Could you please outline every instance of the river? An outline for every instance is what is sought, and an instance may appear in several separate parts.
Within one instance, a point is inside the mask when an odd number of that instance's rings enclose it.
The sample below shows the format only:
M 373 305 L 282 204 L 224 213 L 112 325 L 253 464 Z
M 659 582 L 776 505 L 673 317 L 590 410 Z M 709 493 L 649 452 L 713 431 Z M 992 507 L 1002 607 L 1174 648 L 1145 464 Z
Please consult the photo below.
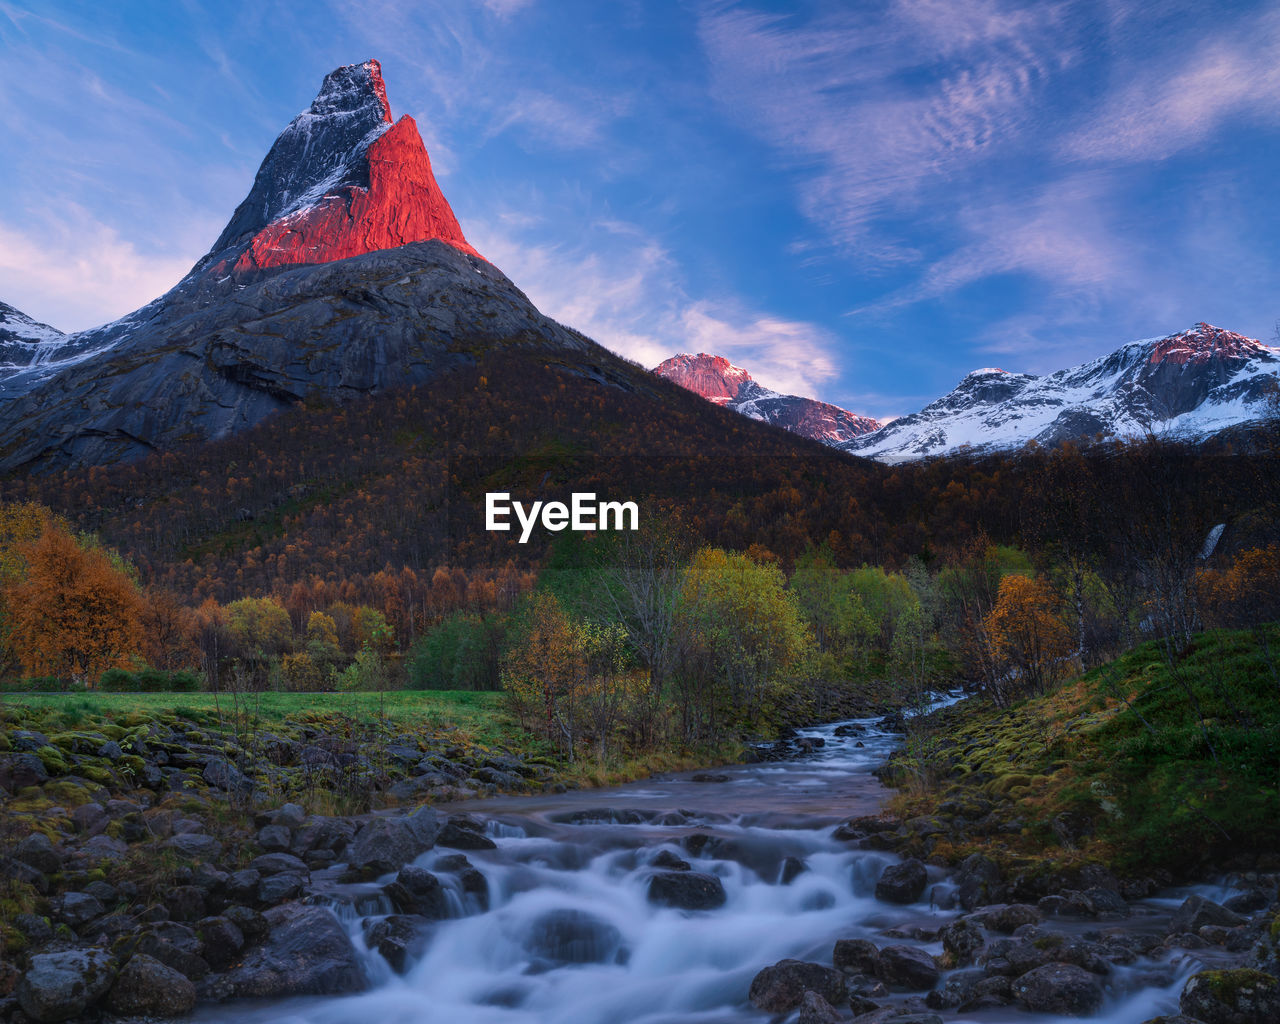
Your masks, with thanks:
M 491 799 L 457 807 L 485 818 L 497 849 L 466 853 L 489 883 L 489 909 L 458 890 L 453 899 L 456 917 L 435 924 L 417 960 L 402 977 L 365 946 L 359 917 L 382 909 L 368 901 L 371 887 L 334 887 L 337 911 L 365 956 L 373 987 L 359 996 L 218 1007 L 202 1012 L 201 1021 L 294 1024 L 761 1024 L 771 1019 L 747 1003 L 749 985 L 759 969 L 787 957 L 830 964 L 836 938 L 869 938 L 880 944 L 906 942 L 940 955 L 941 943 L 901 937 L 919 927 L 927 937 L 958 913 L 934 905 L 951 888 L 946 871 L 933 867 L 923 901 L 906 907 L 876 901 L 874 883 L 893 855 L 853 849 L 831 836 L 836 824 L 847 817 L 877 812 L 889 793 L 871 773 L 901 739 L 866 719 L 852 736 L 832 725 L 801 731 L 825 745 L 795 760 L 664 776 L 608 789 Z M 1115 968 L 1106 979 L 1108 1000 L 1099 1019 L 1112 1024 L 1133 1024 L 1176 1009 L 1182 981 L 1201 964 L 1189 953 L 1180 964 L 1144 961 L 1132 968 Z M 720 878 L 728 900 L 716 911 L 689 912 L 655 906 L 645 898 L 653 860 L 664 851 Z M 1136 905 L 1124 928 L 1157 932 L 1188 889 Z M 967 1015 L 943 1011 L 946 1022 L 1054 1021 L 1009 1008 Z M 1098 929 L 1099 922 L 1053 922 L 1058 931 Z M 453 851 L 430 851 L 416 862 L 426 868 Z M 1219 900 L 1225 893 L 1201 889 Z

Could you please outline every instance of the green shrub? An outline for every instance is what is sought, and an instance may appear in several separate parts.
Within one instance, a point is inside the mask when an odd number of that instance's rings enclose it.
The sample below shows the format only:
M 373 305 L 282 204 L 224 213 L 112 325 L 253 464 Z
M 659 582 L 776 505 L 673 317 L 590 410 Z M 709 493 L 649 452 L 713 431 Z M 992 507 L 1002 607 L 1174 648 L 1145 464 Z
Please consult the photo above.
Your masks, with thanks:
M 99 687 L 103 692 L 128 692 L 138 689 L 138 679 L 133 672 L 121 668 L 112 668 L 105 671 L 100 678 Z

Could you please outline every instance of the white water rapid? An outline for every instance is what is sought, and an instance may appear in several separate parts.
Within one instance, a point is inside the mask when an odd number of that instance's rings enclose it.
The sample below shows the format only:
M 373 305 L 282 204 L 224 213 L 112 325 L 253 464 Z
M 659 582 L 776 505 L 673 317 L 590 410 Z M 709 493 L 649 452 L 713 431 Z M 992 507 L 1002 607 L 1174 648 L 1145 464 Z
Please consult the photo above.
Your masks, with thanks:
M 945 872 L 933 867 L 922 902 L 904 907 L 874 899 L 875 881 L 893 855 L 854 849 L 831 836 L 839 820 L 876 811 L 887 793 L 870 773 L 901 739 L 867 719 L 843 730 L 834 725 L 801 732 L 826 744 L 800 759 L 669 776 L 607 790 L 479 801 L 464 808 L 487 819 L 497 850 L 466 852 L 489 884 L 489 910 L 459 892 L 452 902 L 455 917 L 435 924 L 414 964 L 400 977 L 364 943 L 360 916 L 388 911 L 356 896 L 370 888 L 334 886 L 340 914 L 365 957 L 372 985 L 363 995 L 217 1007 L 202 1012 L 198 1020 L 228 1024 L 736 1024 L 771 1020 L 751 1007 L 746 996 L 755 973 L 785 957 L 830 964 L 836 938 L 908 943 L 940 955 L 941 945 L 912 935 L 931 936 L 959 912 L 935 906 L 951 888 Z M 1160 1013 L 1175 1013 L 1182 980 L 1200 965 L 1190 952 L 1180 964 L 1144 960 L 1106 976 L 1107 1001 L 1097 1019 L 1110 1024 L 1136 1024 Z M 727 901 L 716 910 L 691 912 L 655 906 L 645 898 L 653 860 L 664 851 L 722 879 Z M 1183 894 L 1135 906 L 1135 915 L 1121 926 L 1156 933 Z M 1047 1021 L 1059 1019 L 1008 1008 L 968 1014 L 940 1011 L 946 1022 Z M 1087 931 L 1105 924 L 1054 920 L 1053 929 Z M 432 850 L 416 862 L 426 868 L 455 851 Z

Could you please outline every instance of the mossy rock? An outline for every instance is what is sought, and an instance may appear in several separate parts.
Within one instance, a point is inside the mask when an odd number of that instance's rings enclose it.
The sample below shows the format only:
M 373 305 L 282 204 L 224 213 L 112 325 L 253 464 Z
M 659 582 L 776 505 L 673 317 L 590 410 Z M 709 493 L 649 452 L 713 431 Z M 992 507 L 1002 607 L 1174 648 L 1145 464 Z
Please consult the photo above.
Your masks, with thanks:
M 10 752 L 12 749 L 12 744 L 7 733 L 3 732 L 0 732 L 0 752 Z
M 118 759 L 117 764 L 121 770 L 136 777 L 141 775 L 146 766 L 146 762 L 143 758 L 136 755 L 127 754 Z
M 87 764 L 80 766 L 79 771 L 87 780 L 109 787 L 118 787 L 119 781 L 112 772 L 98 765 Z
M 1018 773 L 999 775 L 983 788 L 992 795 L 1010 795 L 1016 787 L 1026 788 L 1032 785 L 1032 777 L 1026 774 Z
M 120 741 L 126 734 L 126 730 L 121 726 L 111 723 L 100 724 L 98 729 L 108 740 Z
M 69 767 L 63 756 L 63 752 L 52 746 L 42 746 L 35 752 L 43 764 L 46 771 L 52 775 L 64 775 L 69 771 Z
M 59 779 L 50 781 L 44 785 L 43 790 L 46 796 L 58 804 L 74 808 L 93 801 L 93 796 L 88 789 L 79 782 L 73 779 Z

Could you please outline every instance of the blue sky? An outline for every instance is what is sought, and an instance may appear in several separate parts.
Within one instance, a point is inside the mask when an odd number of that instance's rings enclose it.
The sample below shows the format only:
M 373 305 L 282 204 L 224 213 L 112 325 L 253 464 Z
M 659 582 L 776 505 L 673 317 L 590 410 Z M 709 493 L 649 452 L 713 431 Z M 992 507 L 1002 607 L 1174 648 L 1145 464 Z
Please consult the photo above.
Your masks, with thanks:
M 1204 320 L 1271 342 L 1280 309 L 1280 7 L 1273 3 L 939 0 L 852 2 L 514 0 L 235 2 L 0 3 L 0 130 L 6 139 L 0 207 L 0 298 L 63 329 L 80 329 L 128 312 L 173 285 L 219 234 L 278 131 L 310 101 L 328 69 L 372 56 L 381 59 L 393 112 L 416 117 L 442 185 L 469 239 L 550 314 L 648 366 L 680 350 L 726 354 L 766 384 L 880 416 L 912 412 L 980 365 L 1044 372 Z

